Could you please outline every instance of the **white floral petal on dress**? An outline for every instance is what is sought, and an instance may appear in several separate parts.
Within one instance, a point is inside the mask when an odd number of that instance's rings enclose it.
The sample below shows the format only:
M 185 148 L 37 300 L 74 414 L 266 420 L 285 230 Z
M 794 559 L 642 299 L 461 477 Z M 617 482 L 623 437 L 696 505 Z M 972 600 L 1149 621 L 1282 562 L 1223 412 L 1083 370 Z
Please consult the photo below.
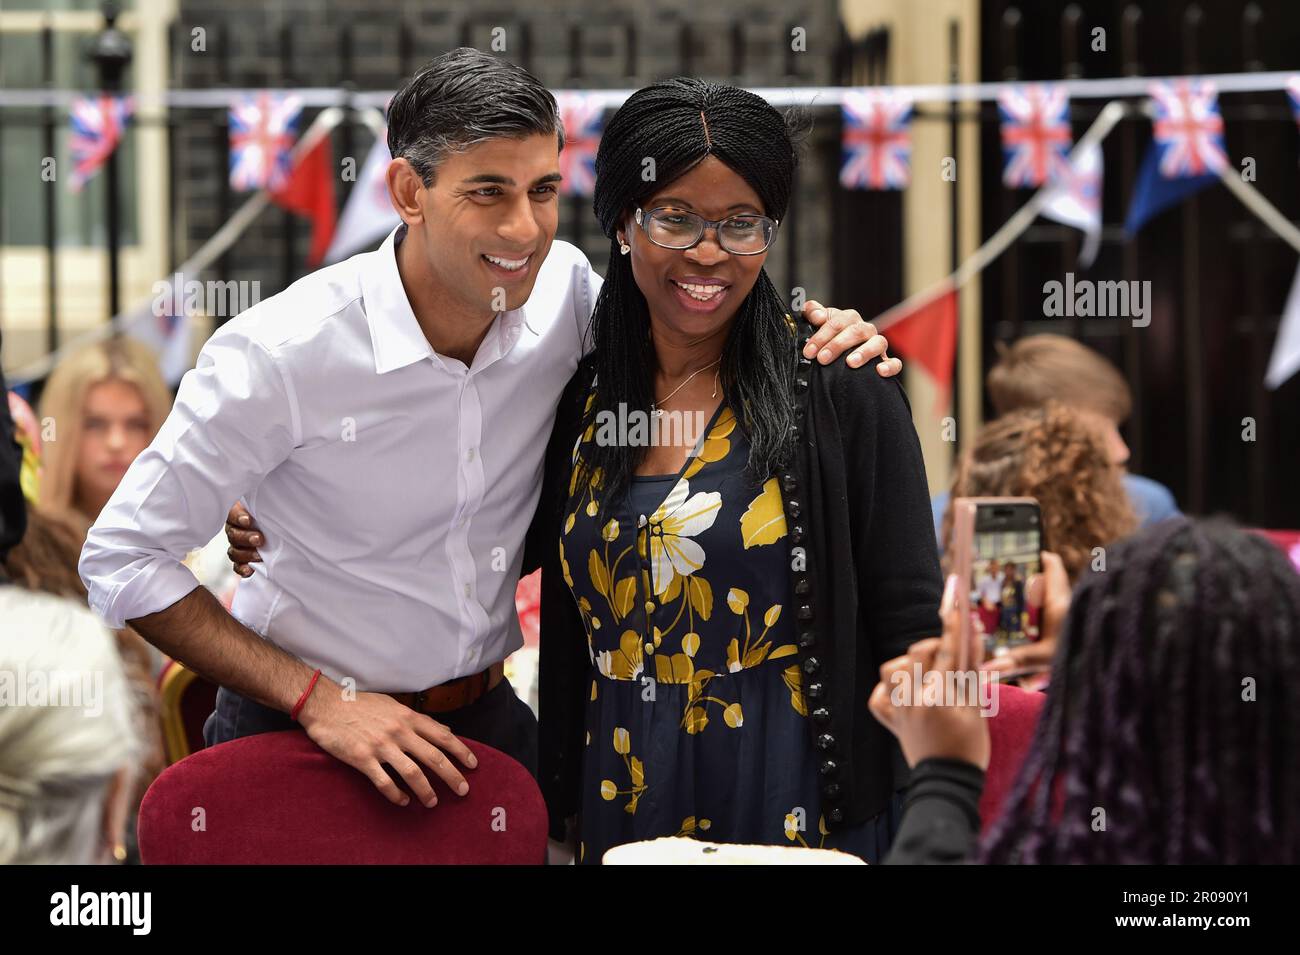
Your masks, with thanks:
M 686 501 L 689 495 L 689 482 L 684 479 L 675 484 L 665 499 L 649 518 L 649 522 L 656 523 L 662 522 Z
M 664 533 L 680 537 L 692 537 L 711 528 L 722 505 L 721 495 L 717 492 L 701 492 L 692 496 L 666 518 L 662 521 Z
M 682 576 L 688 576 L 697 572 L 704 566 L 705 552 L 700 544 L 686 537 L 679 536 L 665 537 L 663 546 L 673 569 Z
M 654 591 L 657 596 L 666 592 L 676 575 L 688 576 L 703 568 L 705 557 L 704 549 L 690 538 L 711 528 L 722 506 L 721 495 L 717 492 L 702 492 L 690 496 L 689 481 L 683 479 L 676 484 L 665 500 L 650 518 L 650 548 L 654 579 Z

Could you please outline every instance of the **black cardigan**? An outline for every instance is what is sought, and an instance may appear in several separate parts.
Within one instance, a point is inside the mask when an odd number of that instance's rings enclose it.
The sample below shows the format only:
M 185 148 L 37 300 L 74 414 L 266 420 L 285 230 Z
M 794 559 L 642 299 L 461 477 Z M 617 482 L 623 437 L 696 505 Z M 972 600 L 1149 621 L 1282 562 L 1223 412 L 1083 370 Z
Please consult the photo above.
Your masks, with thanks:
M 840 360 L 826 367 L 802 357 L 802 344 L 812 329 L 800 323 L 800 354 L 793 403 L 798 412 L 792 434 L 796 451 L 789 466 L 778 475 L 786 512 L 803 690 L 808 705 L 811 742 L 820 756 L 819 775 L 828 829 L 862 823 L 886 808 L 894 792 L 907 784 L 907 768 L 894 738 L 867 710 L 881 663 L 904 652 L 912 642 L 941 633 L 938 613 L 941 579 L 923 461 L 906 396 L 896 378 L 882 379 L 875 370 L 877 359 L 855 370 Z M 579 612 L 560 569 L 558 546 L 574 448 L 594 372 L 590 357 L 582 362 L 563 394 L 546 457 L 543 492 L 525 552 L 525 572 L 542 565 L 539 665 L 540 781 L 555 838 L 563 838 L 564 820 L 577 813 L 585 730 L 584 713 L 591 662 Z

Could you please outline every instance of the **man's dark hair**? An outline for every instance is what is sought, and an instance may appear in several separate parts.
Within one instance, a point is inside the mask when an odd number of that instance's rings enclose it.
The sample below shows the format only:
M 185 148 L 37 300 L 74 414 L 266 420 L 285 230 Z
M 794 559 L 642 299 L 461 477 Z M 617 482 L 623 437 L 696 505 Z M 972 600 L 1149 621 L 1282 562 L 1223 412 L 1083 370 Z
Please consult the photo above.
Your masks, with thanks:
M 562 150 L 564 143 L 564 132 L 554 97 L 534 75 L 513 63 L 472 48 L 460 47 L 431 60 L 398 90 L 388 108 L 388 147 L 393 158 L 406 158 L 427 186 L 432 184 L 436 168 L 447 155 L 495 138 L 554 133 Z

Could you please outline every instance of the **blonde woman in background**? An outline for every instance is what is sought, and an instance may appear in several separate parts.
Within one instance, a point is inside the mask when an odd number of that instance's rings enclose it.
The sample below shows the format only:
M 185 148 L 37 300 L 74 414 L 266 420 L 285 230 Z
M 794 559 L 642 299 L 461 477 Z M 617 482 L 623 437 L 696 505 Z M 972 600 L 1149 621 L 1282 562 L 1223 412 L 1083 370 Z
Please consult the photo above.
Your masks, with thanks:
M 53 425 L 52 438 L 42 442 L 38 501 L 40 510 L 77 524 L 82 538 L 73 559 L 73 573 L 84 536 L 132 463 L 154 438 L 173 405 L 173 395 L 161 373 L 155 354 L 148 346 L 129 338 L 116 337 L 80 350 L 55 367 L 41 396 L 39 416 L 44 430 Z M 238 577 L 229 566 L 225 539 L 219 528 L 210 544 L 193 552 L 186 562 L 199 580 L 229 606 Z
M 133 695 L 112 637 L 91 613 L 69 599 L 0 584 L 0 669 L 10 672 L 47 673 L 49 699 L 24 698 L 15 705 L 0 706 L 0 864 L 81 864 L 122 862 L 127 857 L 127 821 L 138 800 L 132 798 L 142 750 Z M 76 705 L 49 705 L 59 699 Z M 28 694 L 27 681 L 17 691 Z
M 39 506 L 45 511 L 76 516 L 85 534 L 135 458 L 150 444 L 172 406 L 172 394 L 161 374 L 153 350 L 131 339 L 120 337 L 86 347 L 59 364 L 50 376 L 41 398 L 39 414 L 48 439 L 42 442 L 43 467 L 40 482 Z

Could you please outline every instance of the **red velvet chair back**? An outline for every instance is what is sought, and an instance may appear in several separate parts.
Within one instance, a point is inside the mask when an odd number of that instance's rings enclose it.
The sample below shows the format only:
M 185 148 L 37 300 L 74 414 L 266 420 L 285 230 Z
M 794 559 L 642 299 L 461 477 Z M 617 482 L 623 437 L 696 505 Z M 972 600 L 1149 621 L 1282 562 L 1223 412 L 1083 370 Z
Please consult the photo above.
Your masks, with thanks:
M 320 750 L 302 731 L 293 730 L 245 737 L 199 751 L 166 769 L 149 788 L 140 807 L 138 833 L 142 862 L 150 864 L 543 864 L 546 851 L 547 821 L 543 798 L 534 780 L 521 764 L 489 746 L 466 739 L 479 761 L 477 769 L 464 771 L 471 788 L 465 798 L 454 795 L 442 781 L 431 776 L 439 804 L 429 810 L 413 798 L 406 807 L 393 806 L 361 773 Z
M 982 832 L 986 832 L 999 815 L 1022 764 L 1028 752 L 1045 698 L 1042 693 L 1026 691 L 1014 686 L 1004 684 L 997 688 L 998 712 L 988 718 L 991 742 L 990 761 L 984 790 L 979 805 Z

